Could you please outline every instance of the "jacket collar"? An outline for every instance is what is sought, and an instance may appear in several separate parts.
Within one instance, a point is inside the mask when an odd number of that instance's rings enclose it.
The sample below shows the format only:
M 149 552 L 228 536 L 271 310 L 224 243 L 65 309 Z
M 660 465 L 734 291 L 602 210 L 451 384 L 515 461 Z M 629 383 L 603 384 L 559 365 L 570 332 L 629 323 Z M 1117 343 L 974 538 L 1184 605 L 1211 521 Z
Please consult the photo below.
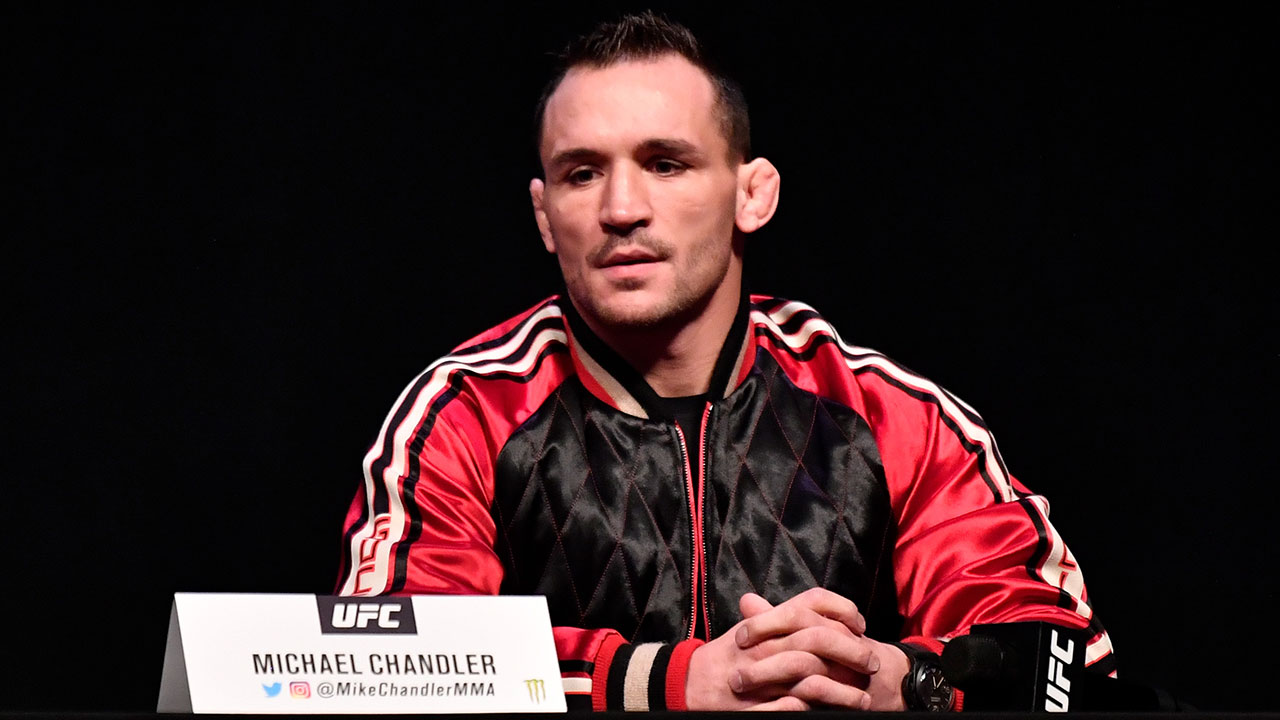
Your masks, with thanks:
M 639 372 L 611 347 L 591 331 L 565 294 L 558 301 L 565 315 L 573 361 L 584 386 L 601 400 L 621 411 L 644 418 L 661 417 L 659 397 Z M 744 288 L 735 318 L 723 344 L 714 367 L 707 397 L 719 400 L 726 397 L 744 381 L 754 361 L 755 346 L 750 333 L 750 300 Z

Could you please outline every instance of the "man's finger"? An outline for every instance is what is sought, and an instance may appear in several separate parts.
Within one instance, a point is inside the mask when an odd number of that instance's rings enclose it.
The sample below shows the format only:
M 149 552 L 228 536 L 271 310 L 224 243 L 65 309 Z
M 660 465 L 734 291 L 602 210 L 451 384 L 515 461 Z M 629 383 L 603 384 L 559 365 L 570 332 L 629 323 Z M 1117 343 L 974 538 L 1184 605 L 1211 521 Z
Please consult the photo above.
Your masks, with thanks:
M 844 626 L 841 622 L 827 618 L 808 608 L 798 604 L 783 604 L 753 617 L 746 617 L 735 632 L 735 641 L 740 648 L 746 649 L 772 638 L 782 637 L 805 628 L 833 623 L 838 626 Z
M 771 641 L 787 651 L 801 651 L 867 675 L 875 674 L 880 668 L 880 660 L 875 650 L 875 643 L 864 636 L 851 636 L 844 632 L 838 632 L 827 627 L 810 627 Z
M 768 697 L 780 691 L 811 704 L 857 709 L 865 709 L 870 706 L 870 697 L 864 689 L 840 682 L 827 676 L 830 668 L 819 659 L 811 655 L 792 651 L 778 654 L 742 669 L 729 683 L 736 693 Z
M 752 617 L 772 609 L 774 606 L 761 596 L 755 593 L 747 593 L 741 596 L 739 603 L 739 608 L 743 618 Z
M 846 627 L 852 632 L 860 635 L 866 631 L 865 620 L 851 601 L 827 590 L 815 589 L 801 594 L 773 608 L 748 617 L 740 625 L 734 637 L 738 645 L 745 648 L 771 637 L 788 634 L 803 628 L 823 624 L 824 619 L 833 620 Z M 739 603 L 745 614 L 747 609 L 763 608 L 762 604 L 745 598 Z M 761 597 L 761 603 L 767 604 Z
M 812 588 L 791 599 L 804 604 L 825 617 L 840 621 L 856 634 L 862 634 L 866 632 L 866 621 L 854 602 L 838 594 L 823 588 Z
M 806 711 L 810 709 L 809 704 L 798 698 L 791 696 L 785 696 L 771 701 L 762 703 L 744 708 L 747 711 Z
M 773 605 L 760 595 L 753 593 L 746 593 L 740 597 L 739 605 L 741 613 L 744 618 L 750 618 L 773 609 Z M 820 617 L 823 624 L 834 629 L 844 628 L 848 631 L 847 627 L 839 621 Z M 756 643 L 755 647 L 760 647 L 760 643 Z M 763 641 L 767 643 L 772 641 Z
M 812 675 L 800 681 L 790 689 L 790 695 L 811 704 L 860 710 L 867 710 L 872 703 L 868 692 L 836 681 L 828 677 L 820 675 Z
M 793 633 L 779 635 L 754 643 L 749 647 L 741 648 L 753 659 L 758 660 L 780 651 L 790 649 L 803 649 L 805 648 L 788 641 L 794 634 L 819 629 L 825 629 L 839 637 L 850 639 L 859 637 L 843 624 L 837 621 L 821 617 L 814 614 L 815 624 L 801 628 Z
M 730 675 L 729 682 L 731 689 L 737 694 L 748 693 L 774 685 L 790 686 L 812 675 L 826 674 L 827 664 L 816 655 L 798 650 L 786 650 L 749 664 Z
M 759 662 L 775 655 L 797 651 L 814 656 L 823 661 L 825 668 L 820 674 L 825 675 L 845 684 L 865 689 L 880 670 L 883 660 L 877 650 L 877 644 L 864 636 L 853 636 L 843 627 L 836 630 L 823 627 L 805 629 L 790 635 L 772 638 L 742 651 L 751 661 Z

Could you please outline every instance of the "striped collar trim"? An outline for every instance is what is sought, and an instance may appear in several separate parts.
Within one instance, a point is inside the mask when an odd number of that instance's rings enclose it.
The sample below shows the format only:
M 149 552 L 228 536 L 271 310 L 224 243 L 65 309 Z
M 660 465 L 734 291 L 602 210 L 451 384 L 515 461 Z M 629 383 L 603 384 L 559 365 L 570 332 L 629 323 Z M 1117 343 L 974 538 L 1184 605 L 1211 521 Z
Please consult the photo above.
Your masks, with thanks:
M 589 329 L 566 296 L 561 295 L 556 300 L 564 315 L 572 358 L 584 386 L 601 400 L 625 413 L 646 419 L 662 415 L 657 410 L 659 397 L 635 368 Z M 754 361 L 756 348 L 750 328 L 750 299 L 744 292 L 733 324 L 722 347 L 713 370 L 709 396 L 719 400 L 729 396 L 746 378 Z

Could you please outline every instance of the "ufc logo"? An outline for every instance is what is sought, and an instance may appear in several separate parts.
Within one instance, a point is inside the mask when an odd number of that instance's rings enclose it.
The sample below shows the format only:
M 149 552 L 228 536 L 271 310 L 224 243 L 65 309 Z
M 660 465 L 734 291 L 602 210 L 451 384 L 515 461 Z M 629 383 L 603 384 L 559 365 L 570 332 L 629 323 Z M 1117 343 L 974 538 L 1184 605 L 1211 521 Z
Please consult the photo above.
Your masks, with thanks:
M 399 628 L 400 622 L 392 617 L 401 610 L 400 606 L 388 604 L 381 605 L 370 603 L 339 603 L 334 605 L 331 623 L 334 628 L 367 628 L 369 621 L 376 621 L 378 627 L 386 629 Z
M 325 634 L 368 633 L 416 634 L 416 624 L 411 598 L 349 598 L 326 596 L 316 596 L 321 632 Z
M 1048 664 L 1048 683 L 1046 687 L 1045 710 L 1049 712 L 1067 712 L 1069 704 L 1070 680 L 1064 676 L 1064 668 L 1071 665 L 1074 655 L 1074 643 L 1069 637 L 1065 648 L 1059 645 L 1059 636 L 1057 630 L 1052 630 L 1049 644 L 1050 656 Z

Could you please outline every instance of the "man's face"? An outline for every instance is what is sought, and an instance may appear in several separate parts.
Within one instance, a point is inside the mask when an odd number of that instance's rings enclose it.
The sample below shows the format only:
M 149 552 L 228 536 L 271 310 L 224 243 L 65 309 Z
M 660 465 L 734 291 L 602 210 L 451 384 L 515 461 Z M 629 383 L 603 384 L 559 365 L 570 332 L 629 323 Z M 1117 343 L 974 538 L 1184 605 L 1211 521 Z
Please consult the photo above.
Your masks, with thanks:
M 600 69 L 576 68 L 568 73 L 547 103 L 539 152 L 547 180 L 530 185 L 546 249 L 556 254 L 572 301 L 582 314 L 608 327 L 653 326 L 686 319 L 703 308 L 718 294 L 730 294 L 736 306 L 742 260 L 733 247 L 739 163 L 729 160 L 728 142 L 722 131 L 713 85 L 705 73 L 677 54 L 653 60 L 625 62 Z

